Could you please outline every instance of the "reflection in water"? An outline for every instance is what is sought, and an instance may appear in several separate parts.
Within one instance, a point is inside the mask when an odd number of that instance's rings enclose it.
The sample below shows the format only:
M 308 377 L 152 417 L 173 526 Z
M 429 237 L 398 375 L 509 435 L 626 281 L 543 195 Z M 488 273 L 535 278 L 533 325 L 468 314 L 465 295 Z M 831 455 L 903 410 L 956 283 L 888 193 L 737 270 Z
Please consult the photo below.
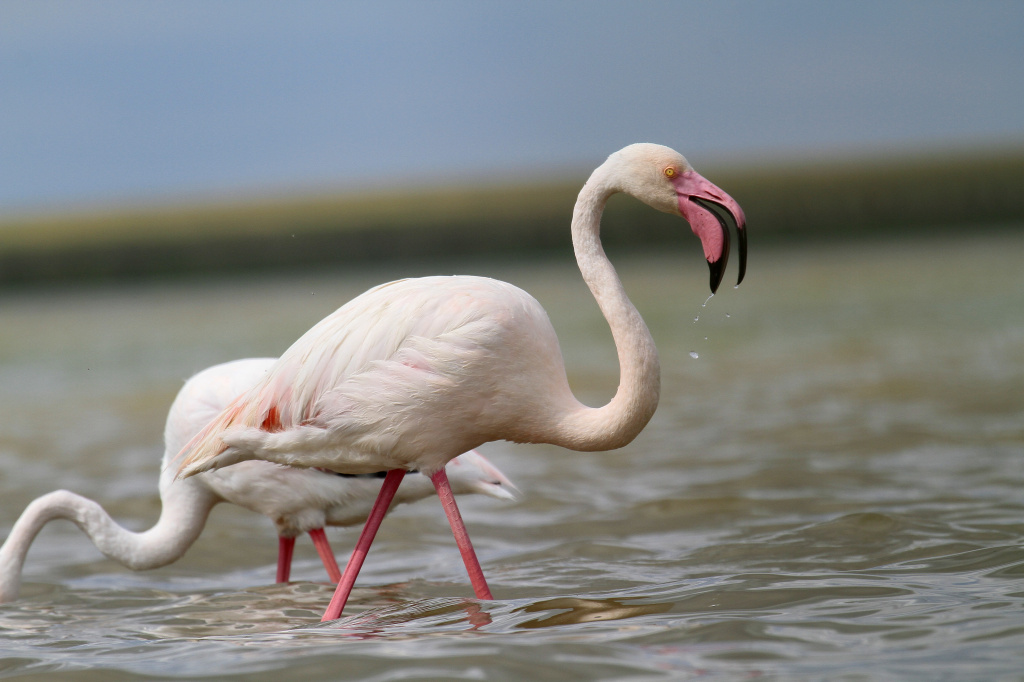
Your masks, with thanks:
M 532 603 L 519 610 L 525 613 L 533 613 L 545 611 L 560 611 L 554 614 L 519 623 L 518 627 L 530 629 L 552 627 L 602 621 L 618 620 L 668 612 L 672 607 L 672 603 L 656 603 L 624 604 L 621 600 L 611 599 L 598 600 L 569 597 L 561 597 Z
M 370 609 L 358 614 L 303 628 L 307 632 L 330 630 L 348 636 L 364 639 L 378 637 L 392 638 L 401 635 L 464 631 L 495 632 L 488 627 L 500 621 L 497 629 L 537 629 L 625 619 L 665 613 L 672 609 L 673 603 L 628 603 L 621 599 L 604 599 L 569 597 L 538 600 L 521 606 L 511 603 L 495 603 L 464 599 L 437 599 L 407 602 Z M 523 620 L 519 614 L 533 614 L 542 612 L 558 612 L 542 617 Z
M 445 630 L 478 630 L 492 623 L 492 618 L 479 601 L 464 599 L 435 599 L 415 602 L 405 602 L 386 607 L 370 609 L 361 613 L 326 622 L 313 627 L 318 630 L 337 630 L 348 636 L 364 639 L 386 636 L 391 637 L 410 628 L 420 630 L 428 628 L 434 631 Z

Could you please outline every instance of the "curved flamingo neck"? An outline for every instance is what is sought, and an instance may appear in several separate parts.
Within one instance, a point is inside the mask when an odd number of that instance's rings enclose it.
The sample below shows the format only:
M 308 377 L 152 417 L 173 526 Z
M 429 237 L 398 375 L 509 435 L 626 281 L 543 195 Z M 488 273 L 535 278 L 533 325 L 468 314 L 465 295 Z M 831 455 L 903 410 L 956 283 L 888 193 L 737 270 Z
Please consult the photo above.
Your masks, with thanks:
M 0 602 L 16 599 L 20 588 L 22 570 L 28 550 L 36 536 L 49 521 L 63 519 L 72 521 L 83 531 L 104 555 L 134 570 L 144 570 L 163 566 L 180 558 L 201 532 L 211 509 L 218 500 L 199 485 L 186 481 L 178 481 L 163 491 L 161 515 L 157 523 L 148 531 L 132 532 L 118 525 L 100 505 L 92 500 L 65 490 L 58 490 L 42 496 L 30 503 L 15 524 L 0 550 Z
M 644 321 L 626 294 L 620 278 L 605 253 L 600 238 L 600 224 L 603 211 L 609 197 L 620 190 L 611 180 L 603 165 L 596 170 L 581 191 L 575 206 L 571 228 L 575 254 L 582 275 L 610 327 L 617 352 L 620 370 L 620 382 L 615 395 L 607 405 L 599 408 L 588 408 L 581 406 L 563 421 L 567 437 L 562 444 L 577 450 L 608 450 L 626 445 L 644 428 L 656 410 L 660 395 L 660 363 L 653 339 Z

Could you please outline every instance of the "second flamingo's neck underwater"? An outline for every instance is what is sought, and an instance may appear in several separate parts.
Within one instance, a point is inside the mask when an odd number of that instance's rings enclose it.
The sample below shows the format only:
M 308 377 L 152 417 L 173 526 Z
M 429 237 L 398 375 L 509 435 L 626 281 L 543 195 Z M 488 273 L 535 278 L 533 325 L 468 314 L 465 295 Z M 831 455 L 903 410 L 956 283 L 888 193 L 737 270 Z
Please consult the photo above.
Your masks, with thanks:
M 658 405 L 661 369 L 653 339 L 605 253 L 600 240 L 600 219 L 609 196 L 624 191 L 658 210 L 684 217 L 700 240 L 710 269 L 712 292 L 719 286 L 729 252 L 729 233 L 724 215 L 735 223 L 739 244 L 741 281 L 745 270 L 745 219 L 739 205 L 723 191 L 702 177 L 675 151 L 659 145 L 637 143 L 615 153 L 593 173 L 579 194 L 570 228 L 579 269 L 611 329 L 620 365 L 620 385 L 609 404 L 594 409 L 579 403 L 569 387 L 559 344 L 546 313 L 535 299 L 512 285 L 480 277 L 439 277 L 397 281 L 372 289 L 334 312 L 294 342 L 262 382 L 228 408 L 184 450 L 179 475 L 187 476 L 253 459 L 353 473 L 382 468 L 400 471 L 416 469 L 432 476 L 443 501 L 449 499 L 442 466 L 458 454 L 492 440 L 554 444 L 581 451 L 607 450 L 625 446 L 645 427 Z M 467 537 L 453 502 L 445 507 L 465 558 L 478 596 L 489 596 Z M 385 509 L 401 478 L 388 475 L 377 503 Z M 377 522 L 372 514 L 359 544 L 368 547 Z M 336 602 L 347 598 L 340 583 L 329 616 Z

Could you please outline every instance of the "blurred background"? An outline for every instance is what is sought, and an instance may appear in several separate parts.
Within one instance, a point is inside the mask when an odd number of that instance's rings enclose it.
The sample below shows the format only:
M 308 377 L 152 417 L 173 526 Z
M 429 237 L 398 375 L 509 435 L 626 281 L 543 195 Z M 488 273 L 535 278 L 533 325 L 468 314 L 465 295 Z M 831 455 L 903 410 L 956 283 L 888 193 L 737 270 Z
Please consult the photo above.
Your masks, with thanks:
M 575 196 L 593 168 L 629 142 L 651 141 L 673 146 L 745 208 L 749 227 L 749 268 L 739 288 L 733 263 L 712 300 L 699 243 L 683 223 L 626 197 L 612 197 L 602 223 L 603 242 L 658 344 L 662 368 L 661 405 L 645 431 L 625 449 L 582 455 L 552 447 L 489 443 L 482 449 L 523 491 L 517 504 L 459 499 L 495 594 L 483 633 L 529 635 L 464 638 L 461 614 L 430 616 L 429 599 L 467 596 L 465 574 L 437 504 L 407 505 L 382 527 L 353 604 L 371 615 L 389 603 L 398 609 L 365 639 L 275 633 L 316 622 L 330 591 L 310 542 L 297 544 L 293 585 L 273 585 L 276 535 L 266 518 L 221 504 L 189 553 L 168 567 L 136 574 L 101 555 L 73 523 L 47 524 L 28 555 L 21 600 L 0 606 L 0 676 L 99 668 L 103 680 L 155 678 L 358 679 L 690 679 L 718 671 L 730 679 L 1020 679 L 1024 622 L 1024 435 L 1024 4 L 1016 0 L 708 1 L 101 1 L 3 0 L 0 4 L 0 539 L 33 499 L 60 486 L 94 499 L 130 530 L 150 528 L 162 508 L 156 486 L 166 411 L 186 377 L 209 365 L 248 356 L 274 356 L 346 300 L 385 280 L 420 274 L 478 274 L 522 285 L 545 306 L 560 338 L 573 391 L 588 405 L 608 401 L 620 376 L 609 330 L 573 263 L 568 230 Z M 354 531 L 330 529 L 339 558 L 354 544 Z
M 74 2 L 13 0 L 0 4 L 0 283 L 130 277 L 401 258 L 564 247 L 573 197 L 590 170 L 612 151 L 637 140 L 674 146 L 742 203 L 761 243 L 787 235 L 840 237 L 869 230 L 964 224 L 1005 224 L 1024 216 L 1024 12 L 1017 2 L 622 2 L 262 2 L 258 1 Z M 669 238 L 664 225 L 639 210 L 630 244 L 653 244 Z

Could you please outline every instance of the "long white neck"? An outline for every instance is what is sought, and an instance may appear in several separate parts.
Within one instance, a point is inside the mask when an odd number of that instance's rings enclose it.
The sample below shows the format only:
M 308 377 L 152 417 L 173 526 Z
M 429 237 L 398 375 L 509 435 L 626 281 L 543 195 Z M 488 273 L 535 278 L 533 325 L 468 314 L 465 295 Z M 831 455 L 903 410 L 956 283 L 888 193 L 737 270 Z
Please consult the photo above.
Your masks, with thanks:
M 627 445 L 644 428 L 656 410 L 660 395 L 660 365 L 656 347 L 649 331 L 639 313 L 628 298 L 619 277 L 605 253 L 600 240 L 600 221 L 607 199 L 618 190 L 599 167 L 584 186 L 575 205 L 571 229 L 574 248 L 580 270 L 610 327 L 617 352 L 620 371 L 620 383 L 612 400 L 602 408 L 587 408 L 582 406 L 563 419 L 563 437 L 559 444 L 578 450 L 607 450 Z
M 46 523 L 56 519 L 70 520 L 80 527 L 104 555 L 134 570 L 146 570 L 166 565 L 178 559 L 199 536 L 211 509 L 219 500 L 196 481 L 185 480 L 175 482 L 162 491 L 162 510 L 157 524 L 147 531 L 136 533 L 119 526 L 100 505 L 92 500 L 64 490 L 51 492 L 31 502 L 16 523 L 0 550 L 0 603 L 18 598 L 24 561 L 31 543 Z

